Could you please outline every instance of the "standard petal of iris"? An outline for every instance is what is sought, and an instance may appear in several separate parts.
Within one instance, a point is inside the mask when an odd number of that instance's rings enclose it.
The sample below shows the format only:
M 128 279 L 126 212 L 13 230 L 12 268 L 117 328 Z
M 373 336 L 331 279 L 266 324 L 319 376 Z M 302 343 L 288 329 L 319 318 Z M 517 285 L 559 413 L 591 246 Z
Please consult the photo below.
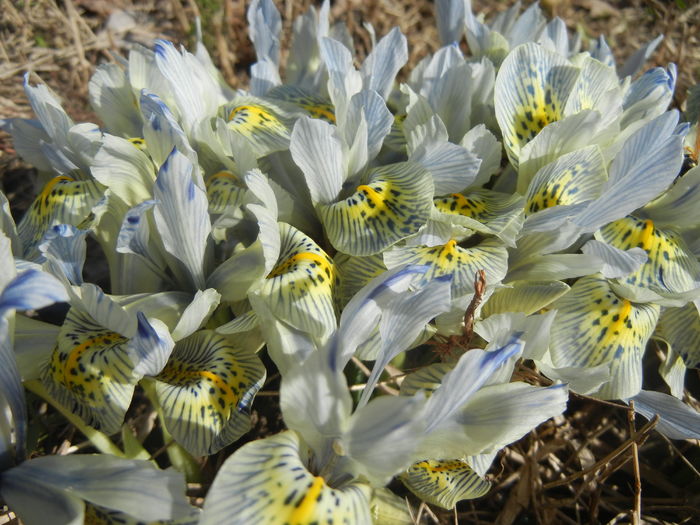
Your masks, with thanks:
M 164 369 L 156 377 L 156 391 L 164 414 L 166 428 L 182 446 L 194 455 L 210 455 L 236 440 L 250 428 L 250 409 L 254 397 L 263 384 L 266 374 L 262 363 L 252 350 L 235 346 L 224 336 L 205 329 L 178 342 Z
M 596 393 L 597 397 L 608 399 L 629 398 L 640 391 L 642 378 L 642 357 L 647 343 L 653 332 L 659 316 L 659 306 L 652 304 L 638 304 L 619 297 L 615 294 L 606 280 L 599 275 L 580 278 L 568 293 L 551 306 L 558 311 L 552 328 L 550 350 L 554 367 L 593 367 L 610 363 L 612 379 Z
M 308 469 L 309 453 L 295 432 L 287 431 L 269 438 L 252 442 L 242 447 L 223 464 L 207 496 L 201 521 L 201 525 L 217 525 L 224 522 L 233 525 L 248 525 L 252 523 L 263 525 L 303 525 L 316 522 L 332 525 L 372 523 L 369 512 L 369 486 L 352 482 L 336 488 L 331 487 L 323 477 L 315 475 Z
M 155 223 L 161 235 L 165 249 L 176 259 L 181 262 L 189 275 L 190 285 L 204 290 L 205 255 L 211 224 L 208 212 L 208 200 L 202 189 L 195 185 L 193 178 L 194 170 L 199 168 L 193 166 L 190 160 L 174 149 L 166 161 L 161 167 L 154 189 L 154 198 L 158 200 L 154 213 Z M 188 217 L 183 222 L 182 217 Z
M 355 192 L 344 200 L 331 204 L 318 204 L 317 209 L 331 244 L 340 251 L 352 255 L 366 256 L 380 252 L 389 246 L 417 232 L 428 220 L 432 206 L 432 196 L 433 190 L 431 176 L 426 170 L 417 164 L 407 162 L 384 166 L 373 171 L 365 184 L 358 186 Z

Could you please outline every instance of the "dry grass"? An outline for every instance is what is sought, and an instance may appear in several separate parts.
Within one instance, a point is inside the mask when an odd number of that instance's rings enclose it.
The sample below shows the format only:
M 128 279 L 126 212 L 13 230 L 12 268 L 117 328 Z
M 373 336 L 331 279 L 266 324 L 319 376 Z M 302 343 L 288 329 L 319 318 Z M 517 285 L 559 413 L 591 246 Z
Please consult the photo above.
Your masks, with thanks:
M 695 442 L 669 442 L 653 431 L 653 423 L 631 420 L 628 407 L 573 395 L 566 414 L 549 421 L 502 453 L 491 473 L 495 488 L 484 498 L 459 504 L 456 513 L 420 508 L 421 523 L 525 524 L 634 523 L 700 523 L 700 450 Z M 243 0 L 169 0 L 165 1 L 99 0 L 32 1 L 0 0 L 0 118 L 32 116 L 21 88 L 24 71 L 35 73 L 61 96 L 68 112 L 76 121 L 97 120 L 87 105 L 87 82 L 96 64 L 125 54 L 135 41 L 149 46 L 156 37 L 191 44 L 194 16 L 201 16 L 205 26 L 205 42 L 230 85 L 246 86 L 247 70 L 254 57 L 247 35 Z M 680 9 L 676 3 L 657 0 L 543 0 L 542 5 L 549 13 L 563 17 L 571 29 L 593 37 L 604 33 L 620 61 L 661 32 L 667 36 L 651 62 L 662 65 L 675 61 L 680 71 L 676 104 L 680 104 L 688 87 L 700 80 L 700 3 L 686 0 L 687 9 Z M 346 20 L 359 48 L 360 57 L 369 49 L 369 34 L 361 23 L 370 20 L 380 36 L 397 24 L 409 38 L 410 65 L 436 49 L 438 41 L 432 3 L 425 0 L 381 0 L 377 2 L 338 0 L 332 7 L 332 18 Z M 25 165 L 17 158 L 7 135 L 0 133 L 0 180 L 14 207 L 32 192 Z M 39 404 L 33 408 L 49 437 L 42 442 L 43 453 L 57 453 L 78 444 L 81 436 Z M 260 400 L 253 437 L 277 431 L 281 424 L 275 396 L 275 381 L 269 381 Z M 135 401 L 131 421 L 154 450 L 160 448 L 146 401 Z M 306 9 L 310 1 L 277 1 L 284 20 L 284 48 L 288 44 L 292 18 Z M 481 2 L 472 2 L 488 16 L 509 6 L 511 2 Z M 212 477 L 230 449 L 208 459 L 204 467 L 205 476 Z M 548 382 L 533 369 L 520 367 L 520 377 L 536 385 Z M 191 495 L 200 501 L 207 484 L 191 487 Z M 700 389 L 697 375 L 689 378 L 696 398 Z M 418 503 L 407 494 L 415 516 L 419 514 Z M 644 373 L 654 378 L 655 365 Z M 691 396 L 686 400 L 699 406 Z

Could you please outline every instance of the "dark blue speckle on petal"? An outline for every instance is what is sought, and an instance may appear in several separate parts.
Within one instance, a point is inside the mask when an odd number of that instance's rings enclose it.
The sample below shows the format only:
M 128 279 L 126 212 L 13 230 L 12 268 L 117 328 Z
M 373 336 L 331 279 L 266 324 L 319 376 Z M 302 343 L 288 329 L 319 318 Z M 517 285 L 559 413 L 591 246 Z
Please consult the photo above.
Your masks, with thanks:
M 138 224 L 140 220 L 141 219 L 137 216 L 130 216 L 127 218 L 127 222 L 130 224 Z

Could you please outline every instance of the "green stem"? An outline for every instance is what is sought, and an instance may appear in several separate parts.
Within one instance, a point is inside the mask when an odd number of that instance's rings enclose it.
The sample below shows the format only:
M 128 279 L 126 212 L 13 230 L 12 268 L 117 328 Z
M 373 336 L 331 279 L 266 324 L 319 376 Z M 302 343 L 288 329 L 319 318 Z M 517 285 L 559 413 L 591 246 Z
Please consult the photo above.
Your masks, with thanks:
M 39 380 L 26 381 L 24 385 L 28 390 L 39 396 L 49 403 L 57 410 L 72 424 L 82 433 L 86 436 L 93 445 L 97 449 L 102 453 L 109 454 L 119 457 L 124 457 L 124 452 L 115 445 L 107 435 L 87 425 L 80 417 L 73 413 L 61 404 L 55 399 L 50 394 Z

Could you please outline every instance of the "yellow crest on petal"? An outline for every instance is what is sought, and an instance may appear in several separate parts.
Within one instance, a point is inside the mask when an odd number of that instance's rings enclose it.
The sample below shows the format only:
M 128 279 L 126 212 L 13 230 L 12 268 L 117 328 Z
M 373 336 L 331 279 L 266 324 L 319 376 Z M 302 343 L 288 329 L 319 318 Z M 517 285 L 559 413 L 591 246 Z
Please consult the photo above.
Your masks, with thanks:
M 434 504 L 446 509 L 452 509 L 459 500 L 478 498 L 487 493 L 490 488 L 491 484 L 476 474 L 465 461 L 457 459 L 453 460 L 426 460 L 414 463 L 400 478 L 408 488 L 417 496 L 428 503 Z
M 265 368 L 253 351 L 233 346 L 225 336 L 203 329 L 177 343 L 165 367 L 156 378 L 156 390 L 165 418 L 166 427 L 176 440 L 193 455 L 207 455 L 212 454 L 234 441 L 250 428 L 250 406 L 255 395 L 264 382 Z
M 62 404 L 69 408 L 89 424 L 108 433 L 115 432 L 122 424 L 124 415 L 131 401 L 135 385 L 139 378 L 133 374 L 133 366 L 126 347 L 129 340 L 122 335 L 97 325 L 89 316 L 73 308 L 69 313 L 60 332 L 57 345 L 52 354 L 48 366 L 42 376 L 42 381 L 51 394 Z
M 635 272 L 623 279 L 626 284 L 663 293 L 682 293 L 695 288 L 696 279 L 700 272 L 700 266 L 681 236 L 672 230 L 657 228 L 651 220 L 629 216 L 604 226 L 599 230 L 597 237 L 609 244 L 623 250 L 637 247 L 643 249 L 648 254 L 648 260 Z
M 66 176 L 56 176 L 48 182 L 34 201 L 18 225 L 18 234 L 26 250 L 28 250 L 41 240 L 43 236 L 49 228 L 57 224 L 68 224 L 77 226 L 88 217 L 92 208 L 102 196 L 100 184 L 94 181 L 75 180 Z

